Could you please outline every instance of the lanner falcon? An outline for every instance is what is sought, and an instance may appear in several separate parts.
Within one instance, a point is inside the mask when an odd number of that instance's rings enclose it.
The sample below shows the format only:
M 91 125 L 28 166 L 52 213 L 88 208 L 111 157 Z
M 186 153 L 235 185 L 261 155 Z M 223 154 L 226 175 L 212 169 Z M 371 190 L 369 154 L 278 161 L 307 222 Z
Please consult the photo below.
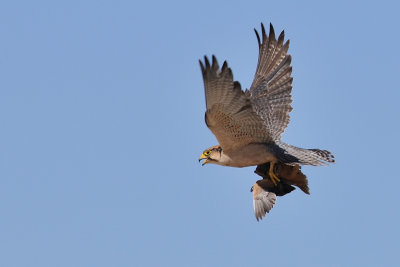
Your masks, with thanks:
M 270 25 L 269 37 L 261 23 L 262 41 L 256 29 L 255 31 L 259 47 L 259 54 L 258 63 L 254 79 L 249 90 L 242 91 L 240 83 L 233 80 L 233 74 L 225 61 L 220 69 L 216 58 L 212 55 L 212 63 L 205 57 L 200 63 L 205 89 L 206 106 L 205 121 L 208 127 L 216 137 L 220 144 L 206 149 L 201 155 L 199 161 L 204 160 L 203 164 L 211 163 L 225 166 L 238 167 L 257 166 L 256 173 L 260 175 L 265 179 L 256 182 L 252 187 L 254 212 L 257 220 L 262 219 L 275 203 L 276 197 L 288 193 L 295 188 L 290 185 L 295 185 L 301 188 L 304 192 L 308 193 L 307 178 L 300 172 L 300 165 L 326 165 L 334 162 L 334 156 L 327 150 L 299 148 L 285 143 L 281 141 L 281 135 L 287 126 L 290 119 L 289 114 L 292 109 L 291 104 L 292 77 L 291 56 L 287 53 L 289 46 L 289 41 L 284 42 L 284 32 L 283 30 L 276 41 L 273 25 Z

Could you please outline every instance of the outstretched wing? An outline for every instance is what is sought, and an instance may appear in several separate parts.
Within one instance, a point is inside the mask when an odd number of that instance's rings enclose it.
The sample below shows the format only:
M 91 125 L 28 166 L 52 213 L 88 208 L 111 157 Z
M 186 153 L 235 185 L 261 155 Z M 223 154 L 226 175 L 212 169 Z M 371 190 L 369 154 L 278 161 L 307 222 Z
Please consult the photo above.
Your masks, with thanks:
M 255 32 L 258 40 L 259 48 L 259 54 L 258 63 L 254 79 L 250 89 L 247 93 L 250 97 L 251 102 L 255 111 L 263 120 L 274 141 L 280 140 L 281 135 L 289 123 L 290 118 L 289 114 L 292 109 L 291 104 L 292 100 L 291 98 L 292 82 L 293 78 L 291 77 L 292 67 L 290 66 L 291 60 L 291 56 L 287 54 L 289 46 L 289 41 L 284 42 L 284 32 L 283 30 L 276 41 L 273 27 L 270 23 L 270 32 L 268 37 L 262 24 L 261 23 L 262 35 L 262 41 L 256 29 Z
M 254 211 L 257 221 L 258 221 L 264 217 L 273 207 L 276 201 L 276 194 L 265 189 L 260 185 L 260 182 L 265 180 L 258 180 L 253 186 L 251 190 L 253 193 L 253 207 Z
M 224 151 L 228 151 L 254 142 L 266 142 L 273 141 L 261 117 L 254 112 L 249 98 L 241 89 L 240 83 L 233 80 L 233 75 L 225 60 L 221 70 L 216 59 L 213 55 L 211 65 L 206 56 L 204 59 L 204 65 L 200 60 L 200 64 L 205 88 L 206 106 L 205 120 L 207 125 L 216 137 Z

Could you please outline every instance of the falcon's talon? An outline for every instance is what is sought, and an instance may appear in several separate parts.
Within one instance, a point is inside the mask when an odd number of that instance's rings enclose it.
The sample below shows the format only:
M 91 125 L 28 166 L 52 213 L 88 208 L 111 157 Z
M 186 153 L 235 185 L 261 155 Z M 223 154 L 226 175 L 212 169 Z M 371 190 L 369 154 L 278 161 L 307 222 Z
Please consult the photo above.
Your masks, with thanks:
M 269 173 L 269 175 L 271 179 L 271 180 L 274 184 L 276 187 L 280 181 L 280 179 L 273 173 Z
M 276 187 L 280 181 L 280 179 L 278 177 L 274 172 L 274 165 L 276 165 L 272 162 L 271 161 L 269 170 L 268 174 L 271 180 Z

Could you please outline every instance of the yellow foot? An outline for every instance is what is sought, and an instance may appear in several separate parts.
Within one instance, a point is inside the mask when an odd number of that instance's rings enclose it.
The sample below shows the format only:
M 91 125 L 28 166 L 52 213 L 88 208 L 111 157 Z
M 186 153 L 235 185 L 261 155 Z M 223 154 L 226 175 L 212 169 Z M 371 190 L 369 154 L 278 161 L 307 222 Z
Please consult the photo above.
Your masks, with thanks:
M 280 180 L 274 172 L 274 164 L 275 163 L 271 162 L 270 163 L 269 173 L 268 173 L 271 180 L 276 187 L 279 181 L 280 183 Z

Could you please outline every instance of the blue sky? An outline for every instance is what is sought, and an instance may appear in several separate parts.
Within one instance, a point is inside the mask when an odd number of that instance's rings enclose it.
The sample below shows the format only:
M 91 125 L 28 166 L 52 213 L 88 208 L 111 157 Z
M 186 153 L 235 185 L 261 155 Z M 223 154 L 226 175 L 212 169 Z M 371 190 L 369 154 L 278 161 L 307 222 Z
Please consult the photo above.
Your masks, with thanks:
M 0 5 L 0 203 L 0 266 L 395 266 L 398 261 L 400 231 L 399 196 L 400 179 L 398 171 L 400 72 L 399 4 L 394 1 L 283 1 L 241 1 L 199 1 L 135 1 L 3 1 Z M 204 124 L 205 101 L 198 59 L 205 55 L 215 54 L 220 62 L 226 59 L 243 88 L 250 87 L 257 61 L 257 43 L 253 28 L 259 29 L 261 22 L 272 22 L 277 33 L 283 29 L 291 41 L 290 52 L 293 57 L 293 108 L 290 125 L 283 136 L 284 142 L 303 147 L 329 149 L 337 156 L 337 164 L 327 167 L 303 167 L 309 181 L 311 196 L 305 195 L 299 189 L 277 200 L 277 204 L 264 220 L 257 222 L 253 214 L 250 187 L 257 179 L 253 167 L 240 169 L 217 166 L 201 166 L 197 160 L 202 150 L 218 142 Z

